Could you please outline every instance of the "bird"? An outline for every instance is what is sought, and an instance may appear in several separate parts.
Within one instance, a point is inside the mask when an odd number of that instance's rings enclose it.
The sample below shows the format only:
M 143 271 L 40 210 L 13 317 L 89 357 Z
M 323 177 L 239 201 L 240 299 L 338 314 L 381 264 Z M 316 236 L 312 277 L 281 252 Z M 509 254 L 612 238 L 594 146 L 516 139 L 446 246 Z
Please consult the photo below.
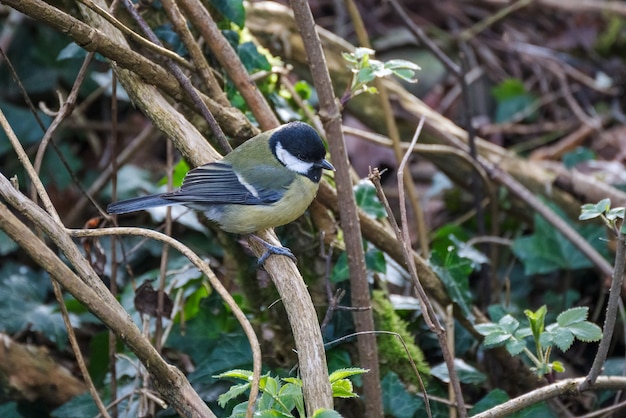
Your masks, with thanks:
M 325 159 L 326 149 L 317 131 L 304 122 L 290 122 L 275 129 L 263 132 L 248 140 L 221 159 L 192 169 L 186 175 L 179 189 L 168 192 L 123 200 L 109 204 L 106 211 L 110 214 L 122 214 L 161 206 L 182 205 L 204 213 L 207 218 L 225 232 L 250 236 L 262 243 L 266 250 L 257 262 L 261 266 L 270 255 L 275 254 L 295 258 L 288 248 L 273 246 L 253 233 L 258 231 L 287 224 L 295 220 L 305 212 L 317 194 L 323 170 L 334 170 L 333 165 Z

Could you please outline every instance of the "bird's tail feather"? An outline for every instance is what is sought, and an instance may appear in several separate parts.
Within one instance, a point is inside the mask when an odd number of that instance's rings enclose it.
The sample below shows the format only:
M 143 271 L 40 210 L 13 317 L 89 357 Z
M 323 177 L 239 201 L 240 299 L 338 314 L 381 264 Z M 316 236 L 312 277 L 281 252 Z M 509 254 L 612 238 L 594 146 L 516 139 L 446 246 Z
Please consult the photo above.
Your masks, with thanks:
M 152 195 L 133 198 L 109 204 L 106 211 L 110 214 L 122 214 L 151 208 L 161 206 L 174 205 L 180 203 L 165 198 L 158 194 L 156 195 Z

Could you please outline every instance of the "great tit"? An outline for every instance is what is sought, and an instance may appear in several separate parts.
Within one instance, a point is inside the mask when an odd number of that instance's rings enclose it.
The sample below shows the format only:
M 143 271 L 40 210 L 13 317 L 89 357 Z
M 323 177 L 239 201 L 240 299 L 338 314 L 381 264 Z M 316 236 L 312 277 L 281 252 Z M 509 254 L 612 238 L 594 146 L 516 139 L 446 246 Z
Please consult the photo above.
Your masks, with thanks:
M 326 150 L 318 134 L 311 126 L 301 122 L 292 122 L 253 137 L 219 160 L 194 168 L 187 173 L 180 188 L 174 191 L 124 200 L 110 204 L 107 208 L 108 214 L 121 214 L 155 207 L 181 204 L 204 213 L 206 217 L 225 232 L 247 235 L 259 230 L 276 227 L 292 222 L 305 212 L 317 193 L 323 169 L 334 170 L 333 166 L 325 159 Z M 288 249 L 275 247 L 255 236 L 269 250 L 259 260 L 260 265 L 272 253 L 294 257 Z

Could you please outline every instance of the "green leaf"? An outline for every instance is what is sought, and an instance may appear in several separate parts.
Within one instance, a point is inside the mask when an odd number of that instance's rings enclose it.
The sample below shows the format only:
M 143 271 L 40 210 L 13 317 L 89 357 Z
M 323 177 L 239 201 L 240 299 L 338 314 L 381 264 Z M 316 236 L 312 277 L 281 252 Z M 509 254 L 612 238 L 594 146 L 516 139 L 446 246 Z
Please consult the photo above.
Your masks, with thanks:
M 541 216 L 534 215 L 535 225 L 533 235 L 518 238 L 514 240 L 512 249 L 516 256 L 522 261 L 526 275 L 545 274 L 562 269 L 573 270 L 593 267 L 591 262 L 576 247 Z M 591 224 L 572 224 L 576 230 L 597 250 L 603 255 L 608 256 L 606 246 L 603 240 L 606 236 L 605 229 Z M 550 205 L 557 214 L 567 220 L 562 210 Z
M 380 219 L 386 217 L 386 212 L 384 207 L 377 196 L 375 186 L 368 180 L 360 180 L 353 189 L 357 206 L 364 211 L 371 217 L 375 219 Z
M 613 208 L 608 211 L 607 212 L 605 216 L 609 221 L 613 221 L 617 219 L 617 218 L 622 219 L 624 219 L 625 215 L 625 208 L 623 207 L 615 207 L 617 208 Z
M 253 376 L 253 372 L 248 370 L 238 369 L 233 369 L 235 370 L 230 370 L 212 377 L 219 379 L 228 378 L 232 378 L 246 381 L 250 381 Z
M 367 369 L 352 367 L 353 368 L 344 368 L 336 370 L 329 375 L 329 379 L 330 383 L 356 375 L 360 375 L 368 372 Z
M 471 308 L 473 301 L 473 297 L 469 287 L 469 275 L 473 270 L 471 261 L 465 258 L 460 257 L 452 246 L 447 253 L 441 254 L 437 251 L 433 251 L 429 259 L 429 264 L 433 270 L 443 282 L 451 298 L 461 309 L 464 315 L 473 323 L 475 317 Z
M 369 48 L 361 47 L 357 47 L 352 55 L 358 60 L 366 59 L 368 57 L 375 54 L 375 50 Z
M 553 337 L 553 342 L 561 351 L 565 352 L 570 348 L 574 341 L 574 335 L 570 328 L 564 328 L 558 327 L 554 330 Z M 542 344 L 542 346 L 547 347 Z
M 540 335 L 544 331 L 545 327 L 545 318 L 547 311 L 547 307 L 544 305 L 534 312 L 530 310 L 525 310 L 524 313 L 528 318 L 531 331 L 535 340 L 539 340 Z
M 564 365 L 562 363 L 558 361 L 555 361 L 551 363 L 551 366 L 554 371 L 561 373 L 565 371 Z
M 87 51 L 79 46 L 74 42 L 70 42 L 67 46 L 60 51 L 56 59 L 59 61 L 70 59 L 83 59 L 87 56 Z
M 584 147 L 577 147 L 574 151 L 564 154 L 562 160 L 563 164 L 565 168 L 570 169 L 581 163 L 594 160 L 596 159 L 596 155 L 594 151 L 588 148 Z
M 424 404 L 423 400 L 407 392 L 403 384 L 395 373 L 389 372 L 384 377 L 381 382 L 381 386 L 382 392 L 384 413 L 395 418 L 413 418 L 416 412 L 422 408 Z
M 581 205 L 581 213 L 578 220 L 587 220 L 592 219 L 598 217 L 602 215 L 606 212 L 610 210 L 611 201 L 608 197 L 595 204 L 589 204 L 589 203 Z
M 229 20 L 234 23 L 241 28 L 243 28 L 245 23 L 245 9 L 243 4 L 243 0 L 210 0 L 210 3 L 225 17 Z
M 0 256 L 6 256 L 14 251 L 19 248 L 18 244 L 13 241 L 4 231 L 0 230 Z
M 476 331 L 480 333 L 481 335 L 485 336 L 495 332 L 501 332 L 502 330 L 501 326 L 497 324 L 493 323 L 482 323 L 484 324 L 479 324 L 475 325 L 475 327 Z
M 483 341 L 483 345 L 487 348 L 491 348 L 503 345 L 512 338 L 512 335 L 506 332 L 500 331 L 494 332 L 486 335 Z
M 576 307 L 567 310 L 561 313 L 557 317 L 557 323 L 562 327 L 566 327 L 572 324 L 587 320 L 589 307 Z
M 42 131 L 31 112 L 27 110 L 2 101 L 0 101 L 0 107 L 14 132 L 24 147 L 29 147 L 39 142 L 43 135 Z M 0 130 L 0 157 L 12 149 L 11 145 L 3 130 Z M 42 121 L 46 130 L 52 121 L 51 118 L 40 111 L 36 113 Z
M 393 69 L 407 69 L 416 71 L 421 69 L 421 67 L 414 63 L 410 61 L 401 59 L 391 59 L 393 60 L 386 61 L 384 65 L 388 68 Z
M 251 73 L 261 70 L 267 71 L 271 70 L 271 65 L 268 60 L 267 57 L 259 52 L 257 46 L 252 42 L 247 42 L 240 44 L 237 48 L 238 54 L 247 71 Z
M 346 280 L 350 277 L 348 264 L 347 259 L 347 254 L 344 250 L 339 256 L 332 270 L 331 274 L 330 279 L 332 283 L 338 283 Z
M 510 399 L 507 393 L 500 389 L 495 389 L 491 391 L 480 400 L 474 404 L 474 407 L 470 411 L 470 416 L 476 415 L 480 413 L 484 412 L 494 407 L 502 404 L 506 402 Z
M 354 392 L 353 386 L 351 381 L 347 379 L 340 379 L 335 381 L 331 384 L 332 392 L 333 397 L 340 398 L 354 398 L 359 396 Z
M 512 338 L 506 343 L 505 347 L 509 353 L 513 356 L 515 356 L 523 352 L 524 348 L 526 348 L 526 343 L 524 340 Z
M 517 113 L 524 110 L 534 103 L 536 99 L 534 95 L 527 93 L 524 85 L 521 80 L 513 79 L 508 79 L 492 89 L 492 94 L 496 99 L 497 102 L 495 118 L 496 123 L 502 123 L 510 121 Z
M 454 362 L 454 366 L 460 382 L 466 384 L 478 384 L 483 383 L 486 379 L 486 375 L 481 372 L 461 359 L 455 357 Z M 431 374 L 445 383 L 450 383 L 449 371 L 445 363 L 441 363 L 431 368 Z
M 516 332 L 515 331 L 519 328 L 520 323 L 512 315 L 508 314 L 499 320 L 498 324 L 502 329 L 504 331 L 512 335 Z
M 386 273 L 387 269 L 387 265 L 384 253 L 371 245 L 368 245 L 368 247 L 372 246 L 366 251 L 365 256 L 366 267 L 368 270 L 380 273 Z
M 218 396 L 218 403 L 223 409 L 227 405 L 229 401 L 243 394 L 250 389 L 251 383 L 245 383 L 241 384 L 236 384 L 231 386 L 228 391 Z
M 90 394 L 86 393 L 75 397 L 58 408 L 51 413 L 51 417 L 56 418 L 81 417 L 93 417 L 98 415 L 99 411 Z
M 602 331 L 600 327 L 593 323 L 586 321 L 569 325 L 568 329 L 573 333 L 575 337 L 581 341 L 586 342 L 592 342 L 599 341 L 602 337 Z
M 313 418 L 342 418 L 342 415 L 337 412 L 333 410 L 325 409 L 319 409 L 314 412 Z

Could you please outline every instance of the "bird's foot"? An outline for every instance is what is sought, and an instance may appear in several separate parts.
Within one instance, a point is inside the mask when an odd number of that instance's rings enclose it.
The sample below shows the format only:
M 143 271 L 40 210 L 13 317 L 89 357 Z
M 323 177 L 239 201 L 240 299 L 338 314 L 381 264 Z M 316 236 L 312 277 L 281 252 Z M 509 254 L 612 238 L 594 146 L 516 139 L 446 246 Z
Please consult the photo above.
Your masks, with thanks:
M 297 258 L 293 254 L 289 248 L 281 246 L 277 246 L 273 245 L 256 235 L 252 234 L 249 236 L 254 239 L 261 244 L 267 250 L 262 254 L 257 263 L 260 268 L 265 262 L 270 255 L 279 255 L 288 257 L 297 263 Z

